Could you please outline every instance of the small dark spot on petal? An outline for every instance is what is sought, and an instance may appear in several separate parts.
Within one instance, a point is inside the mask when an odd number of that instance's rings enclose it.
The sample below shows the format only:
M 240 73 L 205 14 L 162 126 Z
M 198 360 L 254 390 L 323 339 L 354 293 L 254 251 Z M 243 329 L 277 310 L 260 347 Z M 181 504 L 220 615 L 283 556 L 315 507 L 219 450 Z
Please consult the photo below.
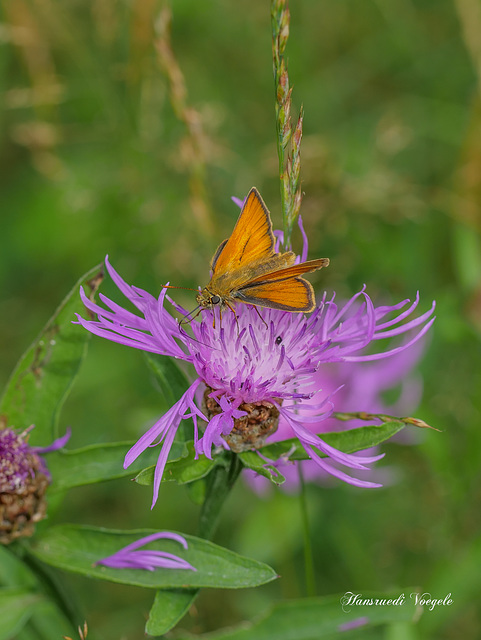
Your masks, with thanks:
M 280 336 L 278 336 L 275 341 L 276 344 L 279 345 L 282 343 L 282 337 Z

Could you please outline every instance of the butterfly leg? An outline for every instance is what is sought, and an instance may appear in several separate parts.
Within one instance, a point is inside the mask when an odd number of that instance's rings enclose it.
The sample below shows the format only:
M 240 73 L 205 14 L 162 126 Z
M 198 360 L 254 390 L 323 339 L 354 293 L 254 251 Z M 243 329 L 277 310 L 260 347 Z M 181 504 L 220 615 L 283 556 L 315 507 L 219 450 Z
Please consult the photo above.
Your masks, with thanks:
M 267 330 L 268 328 L 268 326 L 264 319 L 260 313 L 257 307 L 258 306 L 252 305 L 255 310 L 257 313 L 259 317 L 264 324 L 266 328 Z
M 239 334 L 240 332 L 238 320 L 238 318 L 234 308 L 226 301 L 225 302 L 226 306 L 231 310 L 234 315 L 237 327 L 238 333 Z

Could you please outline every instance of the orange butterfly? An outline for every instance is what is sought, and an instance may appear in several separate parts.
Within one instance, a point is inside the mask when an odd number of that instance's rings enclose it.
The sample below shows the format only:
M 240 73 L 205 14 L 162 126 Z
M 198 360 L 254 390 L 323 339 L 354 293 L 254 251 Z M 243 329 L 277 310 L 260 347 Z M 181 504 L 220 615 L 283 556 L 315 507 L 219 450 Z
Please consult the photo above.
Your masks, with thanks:
M 274 253 L 275 240 L 269 212 L 256 188 L 252 188 L 247 197 L 231 236 L 220 244 L 211 262 L 212 276 L 207 286 L 200 291 L 196 297 L 197 301 L 202 308 L 212 308 L 219 306 L 220 310 L 228 307 L 235 313 L 231 305 L 238 301 L 244 303 L 295 312 L 311 312 L 315 306 L 314 287 L 300 275 L 328 266 L 330 260 L 325 258 L 294 264 L 296 256 L 293 252 Z

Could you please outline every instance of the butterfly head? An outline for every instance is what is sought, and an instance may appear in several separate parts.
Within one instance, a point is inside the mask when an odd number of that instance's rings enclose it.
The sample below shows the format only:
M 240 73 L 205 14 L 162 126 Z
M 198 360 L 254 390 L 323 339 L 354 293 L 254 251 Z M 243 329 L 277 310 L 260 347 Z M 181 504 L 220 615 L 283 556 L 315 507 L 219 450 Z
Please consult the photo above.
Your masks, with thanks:
M 206 287 L 197 294 L 196 299 L 198 304 L 203 308 L 208 308 L 212 309 L 216 307 L 224 308 L 225 304 L 225 300 L 220 296 L 212 292 Z

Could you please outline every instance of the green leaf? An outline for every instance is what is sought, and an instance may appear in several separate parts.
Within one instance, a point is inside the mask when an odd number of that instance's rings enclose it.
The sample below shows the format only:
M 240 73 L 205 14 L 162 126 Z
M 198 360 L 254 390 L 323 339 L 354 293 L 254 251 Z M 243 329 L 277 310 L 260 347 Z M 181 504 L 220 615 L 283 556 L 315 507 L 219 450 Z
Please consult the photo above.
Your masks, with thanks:
M 36 605 L 41 602 L 43 598 L 40 594 L 33 593 L 19 589 L 9 588 L 0 589 L 0 640 L 12 640 L 26 623 L 32 614 Z
M 61 491 L 75 487 L 123 477 L 131 477 L 150 462 L 156 462 L 161 448 L 153 447 L 148 449 L 126 469 L 122 468 L 125 455 L 134 443 L 130 442 L 118 442 L 109 444 L 93 445 L 70 451 L 60 451 L 49 454 L 48 466 L 53 479 L 49 491 Z M 185 444 L 174 442 L 169 454 L 169 459 L 174 460 L 187 455 Z
M 60 410 L 69 392 L 86 352 L 86 348 L 90 333 L 78 325 L 71 324 L 75 319 L 75 313 L 85 314 L 85 308 L 79 297 L 79 288 L 82 284 L 87 293 L 92 295 L 97 289 L 103 277 L 101 266 L 96 266 L 80 279 L 60 305 L 39 336 L 20 359 L 8 383 L 0 404 L 0 413 L 7 425 L 23 429 L 34 423 L 35 427 L 30 436 L 29 444 L 40 445 L 49 445 L 57 435 L 57 423 Z
M 206 498 L 207 482 L 206 478 L 203 478 L 197 481 L 193 482 L 186 485 L 186 489 L 189 497 L 191 501 L 195 504 L 199 506 L 203 505 Z
M 145 629 L 146 634 L 153 636 L 160 636 L 166 633 L 176 625 L 181 620 L 195 600 L 199 592 L 197 589 L 193 590 L 186 589 L 184 590 L 160 590 L 156 593 L 153 605 L 149 613 L 149 617 L 146 624 Z
M 392 421 L 379 425 L 371 425 L 339 432 L 331 432 L 318 434 L 321 439 L 329 445 L 345 453 L 351 453 L 363 450 L 380 444 L 402 430 L 407 425 L 400 421 Z M 288 456 L 289 460 L 303 460 L 310 459 L 298 439 L 294 438 L 262 447 L 259 451 L 268 459 L 275 460 L 283 456 Z M 324 453 L 317 451 L 319 457 L 328 457 Z
M 11 587 L 17 587 L 28 588 L 32 591 L 37 585 L 37 581 L 33 574 L 13 551 L 17 543 L 10 545 L 0 545 L 0 584 Z
M 238 454 L 244 466 L 267 478 L 277 485 L 281 485 L 285 482 L 285 478 L 279 470 L 274 466 L 269 464 L 254 451 L 248 451 Z
M 103 566 L 96 566 L 95 562 L 109 556 L 140 538 L 158 532 L 154 530 L 138 530 L 129 532 L 74 525 L 60 525 L 50 528 L 36 537 L 29 548 L 31 553 L 44 562 L 53 566 L 90 577 L 131 585 L 165 589 L 199 587 L 234 588 L 254 587 L 274 580 L 277 576 L 274 570 L 263 563 L 247 558 L 200 538 L 184 535 L 189 547 L 186 551 L 176 541 L 162 539 L 149 544 L 149 548 L 167 551 L 182 557 L 195 567 L 198 571 L 162 569 L 151 571 L 136 569 L 114 569 Z
M 202 454 L 196 461 L 195 456 L 194 444 L 191 440 L 187 445 L 186 455 L 178 459 L 167 463 L 163 475 L 162 481 L 174 481 L 180 484 L 187 484 L 198 480 L 206 476 L 212 469 L 216 463 L 215 459 L 210 459 Z M 154 481 L 155 465 L 144 469 L 135 477 L 135 481 L 142 485 L 152 485 Z
M 409 588 L 388 594 L 364 592 L 361 597 L 377 599 L 395 600 L 404 594 L 403 605 L 374 605 L 355 605 L 345 608 L 348 612 L 343 611 L 341 601 L 345 594 L 299 600 L 290 600 L 279 603 L 254 623 L 243 623 L 241 627 L 198 636 L 205 640 L 317 640 L 324 639 L 329 640 L 341 637 L 348 639 L 358 635 L 364 629 L 367 633 L 364 638 L 371 638 L 369 630 L 382 624 L 389 624 L 407 621 L 413 621 L 416 608 L 409 595 L 415 590 Z M 363 617 L 367 617 L 367 624 L 351 632 L 341 630 L 340 626 Z M 187 637 L 180 635 L 179 640 Z

